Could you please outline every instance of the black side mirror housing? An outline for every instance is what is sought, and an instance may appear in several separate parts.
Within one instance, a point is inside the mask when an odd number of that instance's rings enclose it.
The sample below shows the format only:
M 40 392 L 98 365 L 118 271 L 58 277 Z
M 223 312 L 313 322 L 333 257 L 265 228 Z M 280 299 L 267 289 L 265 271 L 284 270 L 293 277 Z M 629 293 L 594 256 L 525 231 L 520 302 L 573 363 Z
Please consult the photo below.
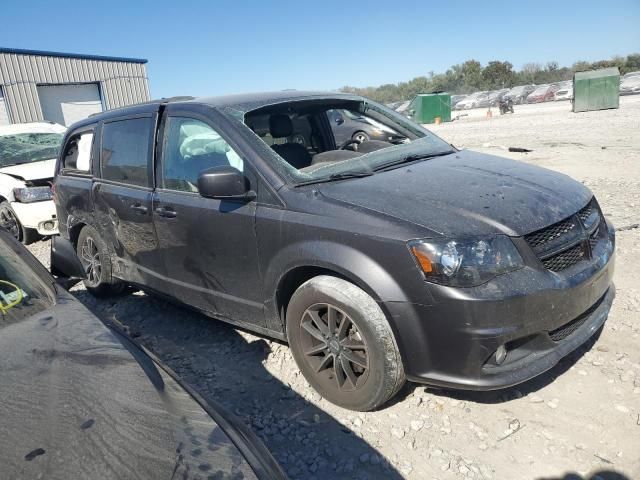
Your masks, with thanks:
M 246 177 L 236 168 L 229 166 L 217 166 L 205 170 L 200 173 L 198 177 L 198 190 L 200 195 L 207 198 L 228 199 L 243 199 L 250 200 L 255 198 L 255 193 L 250 191 Z
M 344 118 L 341 116 L 337 116 L 335 119 L 336 124 L 338 125 L 342 125 L 344 122 Z

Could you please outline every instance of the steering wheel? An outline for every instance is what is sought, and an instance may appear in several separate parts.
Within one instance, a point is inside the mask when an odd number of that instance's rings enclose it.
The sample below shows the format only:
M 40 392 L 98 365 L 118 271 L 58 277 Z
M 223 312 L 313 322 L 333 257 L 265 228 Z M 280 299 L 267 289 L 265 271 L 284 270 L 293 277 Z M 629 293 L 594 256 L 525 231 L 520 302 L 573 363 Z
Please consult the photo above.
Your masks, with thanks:
M 355 144 L 359 145 L 364 142 L 360 141 L 362 140 L 354 139 L 353 138 L 344 142 L 339 148 L 339 150 L 343 150 L 347 147 L 353 144 Z

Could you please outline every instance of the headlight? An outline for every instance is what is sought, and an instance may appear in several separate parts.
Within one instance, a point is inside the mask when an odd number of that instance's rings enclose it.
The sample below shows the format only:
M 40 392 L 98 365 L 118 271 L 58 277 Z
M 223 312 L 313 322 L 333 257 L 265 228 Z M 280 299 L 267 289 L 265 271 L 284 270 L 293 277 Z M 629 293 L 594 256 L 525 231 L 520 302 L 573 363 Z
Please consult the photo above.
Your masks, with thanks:
M 52 192 L 50 187 L 45 186 L 43 187 L 37 187 L 15 188 L 13 191 L 15 200 L 22 203 L 28 203 L 49 200 L 53 198 Z
M 476 286 L 486 282 L 498 275 L 524 267 L 522 259 L 513 243 L 508 237 L 499 235 L 494 237 L 476 238 L 409 241 L 409 248 L 423 273 L 426 280 L 445 285 L 460 287 L 467 287 Z

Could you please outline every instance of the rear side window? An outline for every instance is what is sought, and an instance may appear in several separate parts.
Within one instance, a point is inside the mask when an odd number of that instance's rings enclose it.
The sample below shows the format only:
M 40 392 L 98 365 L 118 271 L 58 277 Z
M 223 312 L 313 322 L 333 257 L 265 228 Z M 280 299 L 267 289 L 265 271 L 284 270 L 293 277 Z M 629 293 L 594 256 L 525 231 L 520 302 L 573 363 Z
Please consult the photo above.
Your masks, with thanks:
M 62 157 L 62 169 L 76 171 L 85 173 L 91 171 L 91 153 L 93 142 L 93 131 L 89 131 L 73 135 L 66 144 L 64 153 Z
M 102 133 L 101 164 L 102 178 L 138 186 L 150 187 L 150 151 L 151 133 L 153 126 L 153 118 L 138 118 L 104 123 Z

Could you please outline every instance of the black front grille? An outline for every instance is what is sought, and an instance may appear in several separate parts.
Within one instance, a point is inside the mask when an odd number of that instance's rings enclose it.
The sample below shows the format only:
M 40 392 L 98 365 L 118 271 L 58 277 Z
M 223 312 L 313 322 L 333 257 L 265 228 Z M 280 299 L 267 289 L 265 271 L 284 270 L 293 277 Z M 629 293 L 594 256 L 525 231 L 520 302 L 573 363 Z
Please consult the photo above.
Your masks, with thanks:
M 543 264 L 548 270 L 556 272 L 564 270 L 576 264 L 586 257 L 582 242 L 564 251 L 543 260 L 542 261 Z
M 578 227 L 572 219 L 568 219 L 560 222 L 530 234 L 525 237 L 530 246 L 535 249 L 561 237 L 569 233 Z
M 548 332 L 550 338 L 555 342 L 559 342 L 563 340 L 580 328 L 594 311 L 600 306 L 606 295 L 601 298 L 585 312 L 573 320 L 554 330 Z
M 588 258 L 600 239 L 600 235 L 598 226 L 602 221 L 599 209 L 594 198 L 585 207 L 569 217 L 561 221 L 525 236 L 526 241 L 547 269 L 554 272 L 560 272 Z
M 600 230 L 598 227 L 590 236 L 589 241 L 592 253 L 595 248 L 596 248 L 597 244 L 600 239 L 599 237 L 600 235 Z
M 549 336 L 554 342 L 558 342 L 563 340 L 582 326 L 589 316 L 585 315 L 574 320 L 555 330 L 549 332 Z
M 583 223 L 590 217 L 593 212 L 594 208 L 593 206 L 593 202 L 591 202 L 585 207 L 579 211 L 578 215 Z

